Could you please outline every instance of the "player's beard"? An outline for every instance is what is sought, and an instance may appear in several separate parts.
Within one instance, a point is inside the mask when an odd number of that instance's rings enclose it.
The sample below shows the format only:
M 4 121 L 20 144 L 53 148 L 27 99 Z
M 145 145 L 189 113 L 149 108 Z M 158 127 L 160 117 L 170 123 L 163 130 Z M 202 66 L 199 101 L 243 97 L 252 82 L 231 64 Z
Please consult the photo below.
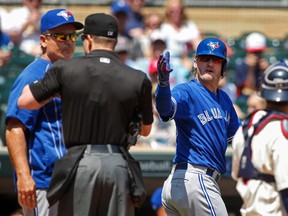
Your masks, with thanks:
M 206 82 L 217 82 L 218 85 L 220 79 L 220 75 L 219 77 L 216 72 L 212 72 L 204 71 L 205 72 L 201 72 L 199 73 L 198 71 L 197 77 L 199 81 Z
M 197 77 L 196 77 L 200 83 L 211 91 L 214 92 L 218 91 L 217 90 L 221 75 L 214 72 L 209 72 L 205 71 L 204 73 L 197 73 Z

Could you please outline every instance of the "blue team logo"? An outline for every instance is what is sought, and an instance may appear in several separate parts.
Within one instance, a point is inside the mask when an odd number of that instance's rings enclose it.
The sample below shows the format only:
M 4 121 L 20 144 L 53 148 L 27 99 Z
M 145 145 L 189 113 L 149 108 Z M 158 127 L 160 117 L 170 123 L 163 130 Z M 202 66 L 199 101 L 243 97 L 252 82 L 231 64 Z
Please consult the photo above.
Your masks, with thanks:
M 62 12 L 61 10 L 58 14 L 57 12 L 57 16 L 61 16 L 65 19 L 68 20 L 71 16 L 72 18 L 72 16 L 71 12 L 64 10 Z
M 213 41 L 209 42 L 207 45 L 211 48 L 212 52 L 213 50 L 219 48 L 219 46 L 218 42 L 211 42 Z

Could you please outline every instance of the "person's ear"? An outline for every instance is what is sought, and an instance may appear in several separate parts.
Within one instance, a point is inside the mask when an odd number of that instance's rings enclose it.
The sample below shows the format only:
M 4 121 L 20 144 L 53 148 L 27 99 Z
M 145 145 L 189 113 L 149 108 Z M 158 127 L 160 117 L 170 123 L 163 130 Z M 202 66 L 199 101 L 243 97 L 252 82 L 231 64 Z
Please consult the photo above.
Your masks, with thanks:
M 90 53 L 92 51 L 93 37 L 94 36 L 88 35 L 87 34 L 88 45 L 88 49 Z
M 41 34 L 40 37 L 40 43 L 41 47 L 46 48 L 47 46 L 47 37 L 46 36 Z

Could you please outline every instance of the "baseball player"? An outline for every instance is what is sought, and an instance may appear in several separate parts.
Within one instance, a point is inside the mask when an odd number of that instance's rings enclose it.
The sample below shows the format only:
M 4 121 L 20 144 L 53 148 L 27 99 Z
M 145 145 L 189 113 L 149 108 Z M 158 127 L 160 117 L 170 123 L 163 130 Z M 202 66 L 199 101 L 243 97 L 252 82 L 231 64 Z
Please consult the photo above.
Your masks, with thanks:
M 238 129 L 233 140 L 233 153 L 232 176 L 237 182 L 237 189 L 244 202 L 240 211 L 242 215 L 260 215 L 287 216 L 288 210 L 288 159 L 287 155 L 288 149 L 288 60 L 282 60 L 267 68 L 262 76 L 262 80 L 260 94 L 267 101 L 267 106 L 265 110 L 256 110 L 245 119 L 243 126 Z
M 218 88 L 218 84 L 221 78 L 225 76 L 225 71 L 227 63 L 226 55 L 227 51 L 225 44 L 220 40 L 216 38 L 206 38 L 198 45 L 194 62 L 193 69 L 195 72 L 195 78 L 188 82 L 178 85 L 170 92 L 169 79 L 169 74 L 172 70 L 169 64 L 170 53 L 167 52 L 159 57 L 158 64 L 158 84 L 156 92 L 156 107 L 163 121 L 168 121 L 174 119 L 177 127 L 176 148 L 176 154 L 173 160 L 174 165 L 170 174 L 163 186 L 162 199 L 163 205 L 168 216 L 217 215 L 223 216 L 228 215 L 225 205 L 222 199 L 219 187 L 217 183 L 221 175 L 226 172 L 225 152 L 227 147 L 227 143 L 231 141 L 240 124 L 241 124 L 234 109 L 232 102 L 229 97 L 225 92 Z

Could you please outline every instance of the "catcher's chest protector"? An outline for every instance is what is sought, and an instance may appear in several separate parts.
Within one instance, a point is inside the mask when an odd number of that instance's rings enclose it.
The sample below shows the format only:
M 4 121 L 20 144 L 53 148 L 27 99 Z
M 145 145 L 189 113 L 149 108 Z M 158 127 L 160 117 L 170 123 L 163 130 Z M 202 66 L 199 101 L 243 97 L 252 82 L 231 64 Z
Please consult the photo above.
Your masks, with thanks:
M 260 179 L 269 182 L 275 182 L 274 176 L 267 174 L 260 173 L 254 166 L 252 163 L 251 158 L 252 157 L 251 142 L 254 135 L 259 133 L 266 125 L 268 122 L 272 121 L 277 120 L 281 121 L 281 129 L 284 136 L 288 138 L 288 116 L 287 116 L 282 113 L 274 111 L 267 111 L 267 114 L 260 119 L 254 126 L 252 125 L 252 121 L 253 117 L 257 111 L 255 111 L 246 118 L 242 126 L 245 143 L 245 145 L 240 161 L 240 165 L 239 170 L 238 177 L 241 177 L 246 181 L 250 179 Z M 253 131 L 251 135 L 248 134 L 248 130 L 249 130 L 251 126 L 253 126 Z

